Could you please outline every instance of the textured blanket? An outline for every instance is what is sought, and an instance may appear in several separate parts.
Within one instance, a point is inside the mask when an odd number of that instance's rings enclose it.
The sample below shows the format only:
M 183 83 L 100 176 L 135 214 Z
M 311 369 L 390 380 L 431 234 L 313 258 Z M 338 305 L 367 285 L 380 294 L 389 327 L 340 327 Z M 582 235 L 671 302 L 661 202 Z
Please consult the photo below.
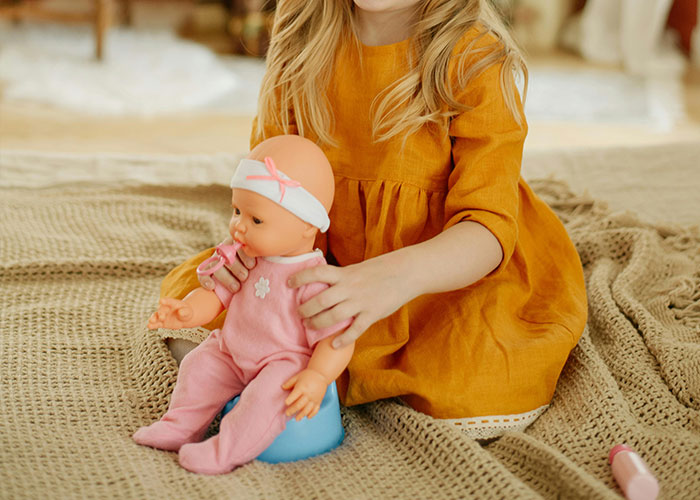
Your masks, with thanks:
M 550 180 L 531 183 L 564 221 L 584 262 L 590 301 L 590 325 L 566 365 L 550 408 L 526 432 L 513 432 L 487 444 L 474 441 L 452 426 L 418 413 L 393 400 L 342 409 L 347 438 L 339 448 L 326 455 L 291 464 L 271 465 L 256 461 L 229 474 L 213 477 L 194 475 L 179 467 L 176 454 L 137 446 L 129 437 L 139 426 L 156 420 L 166 409 L 178 369 L 160 335 L 146 330 L 146 320 L 157 302 L 159 284 L 164 274 L 186 257 L 220 240 L 229 215 L 228 189 L 223 186 L 78 184 L 35 188 L 0 188 L 0 336 L 0 498 L 408 498 L 619 498 L 620 492 L 612 477 L 606 456 L 613 445 L 624 442 L 636 449 L 661 481 L 661 499 L 699 498 L 700 487 L 700 234 L 695 230 L 648 225 L 628 215 L 611 215 L 601 203 L 571 193 L 565 185 Z

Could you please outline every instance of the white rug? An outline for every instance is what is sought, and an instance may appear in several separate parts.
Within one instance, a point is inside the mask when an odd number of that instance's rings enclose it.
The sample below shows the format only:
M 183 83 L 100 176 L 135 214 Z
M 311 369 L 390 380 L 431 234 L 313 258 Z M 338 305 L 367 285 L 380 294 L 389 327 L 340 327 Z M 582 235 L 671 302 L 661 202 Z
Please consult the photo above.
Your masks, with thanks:
M 2 23 L 0 31 L 0 79 L 3 85 L 3 99 L 22 100 L 42 103 L 89 114 L 110 115 L 151 115 L 207 108 L 216 109 L 217 102 L 225 102 L 227 110 L 247 114 L 254 113 L 259 83 L 249 84 L 259 80 L 262 69 L 260 61 L 248 62 L 242 57 L 225 63 L 213 53 L 201 45 L 185 41 L 168 32 L 149 32 L 120 29 L 110 29 L 106 43 L 106 57 L 101 63 L 94 59 L 94 40 L 91 28 L 25 24 L 15 27 Z
M 3 99 L 32 101 L 96 115 L 152 115 L 194 110 L 213 110 L 244 115 L 255 115 L 258 92 L 264 69 L 264 61 L 255 58 L 217 56 L 201 45 L 185 41 L 168 32 L 154 32 L 114 29 L 108 33 L 105 61 L 94 61 L 94 39 L 90 28 L 24 24 L 17 27 L 0 23 L 0 80 L 3 84 Z M 530 83 L 526 105 L 528 120 L 534 122 L 598 123 L 647 126 L 660 131 L 670 129 L 684 114 L 681 82 L 677 79 L 651 79 L 631 76 L 620 71 L 589 68 L 552 68 L 534 65 L 530 69 Z
M 601 124 L 642 125 L 658 131 L 669 131 L 684 115 L 683 87 L 679 78 L 658 78 L 634 76 L 620 70 L 589 68 L 552 68 L 535 66 L 530 69 L 529 87 L 526 103 L 526 114 L 529 121 Z

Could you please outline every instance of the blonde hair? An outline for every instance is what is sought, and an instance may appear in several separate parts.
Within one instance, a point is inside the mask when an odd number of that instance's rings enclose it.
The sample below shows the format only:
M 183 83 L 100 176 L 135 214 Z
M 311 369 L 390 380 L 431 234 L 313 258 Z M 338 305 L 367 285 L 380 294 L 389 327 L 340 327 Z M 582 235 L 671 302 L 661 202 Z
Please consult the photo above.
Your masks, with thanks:
M 524 83 L 523 96 L 527 88 L 527 69 L 520 51 L 489 0 L 423 0 L 417 4 L 416 22 L 412 30 L 410 71 L 377 95 L 372 106 L 372 130 L 376 141 L 384 141 L 403 133 L 406 138 L 426 124 L 433 124 L 444 127 L 452 116 L 470 109 L 455 98 L 455 91 L 448 75 L 449 64 L 455 46 L 469 28 L 479 23 L 485 28 L 459 55 L 456 69 L 458 90 L 467 86 L 470 81 L 492 65 L 501 64 L 500 85 L 504 99 L 516 122 L 521 125 L 524 121 L 517 97 L 516 74 L 522 74 Z M 295 123 L 300 136 L 315 135 L 322 143 L 335 144 L 331 135 L 333 114 L 326 96 L 338 47 L 342 41 L 356 36 L 352 0 L 279 0 L 277 5 L 267 57 L 267 69 L 262 82 L 258 108 L 257 124 L 253 134 L 259 140 L 266 139 L 265 126 L 271 126 L 283 133 L 289 133 Z M 488 33 L 495 36 L 496 42 L 477 48 L 473 47 Z

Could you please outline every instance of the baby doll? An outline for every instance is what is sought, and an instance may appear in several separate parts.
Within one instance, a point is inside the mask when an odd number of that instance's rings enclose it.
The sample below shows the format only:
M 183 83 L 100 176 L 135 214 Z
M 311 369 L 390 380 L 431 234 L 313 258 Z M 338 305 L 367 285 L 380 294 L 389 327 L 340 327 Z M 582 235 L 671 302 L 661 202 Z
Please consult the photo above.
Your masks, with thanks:
M 190 471 L 208 474 L 225 473 L 256 458 L 283 431 L 290 416 L 296 414 L 297 419 L 315 416 L 329 384 L 338 377 L 350 361 L 354 345 L 335 350 L 330 344 L 348 325 L 349 321 L 319 331 L 304 326 L 297 312 L 298 306 L 329 285 L 315 283 L 296 289 L 287 286 L 288 278 L 302 269 L 326 263 L 323 254 L 313 248 L 317 231 L 325 232 L 329 225 L 328 212 L 333 201 L 334 182 L 331 166 L 322 151 L 312 141 L 293 135 L 273 137 L 259 144 L 239 165 L 231 181 L 233 214 L 229 226 L 230 235 L 242 251 L 258 260 L 240 290 L 234 294 L 219 284 L 213 292 L 199 287 L 182 300 L 163 298 L 148 323 L 149 328 L 185 328 L 203 325 L 213 320 L 225 307 L 228 311 L 223 329 L 214 331 L 183 359 L 168 410 L 161 420 L 138 430 L 132 437 L 137 443 L 167 450 L 179 451 L 179 463 Z M 226 403 L 240 393 L 240 401 L 221 421 L 219 434 L 202 441 L 207 428 Z

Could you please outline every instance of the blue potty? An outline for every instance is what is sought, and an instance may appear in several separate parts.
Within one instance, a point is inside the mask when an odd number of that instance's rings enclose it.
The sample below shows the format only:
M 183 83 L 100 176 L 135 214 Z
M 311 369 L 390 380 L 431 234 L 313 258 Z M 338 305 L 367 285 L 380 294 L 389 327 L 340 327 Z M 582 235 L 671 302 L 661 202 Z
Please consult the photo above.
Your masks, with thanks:
M 318 412 L 312 419 L 304 418 L 298 422 L 293 418 L 287 422 L 286 428 L 273 442 L 270 446 L 257 457 L 258 460 L 269 463 L 291 462 L 308 458 L 330 451 L 340 445 L 344 438 L 344 431 L 341 420 L 339 401 L 335 381 L 329 385 Z M 226 404 L 221 413 L 222 417 L 232 410 L 241 397 L 237 396 Z

